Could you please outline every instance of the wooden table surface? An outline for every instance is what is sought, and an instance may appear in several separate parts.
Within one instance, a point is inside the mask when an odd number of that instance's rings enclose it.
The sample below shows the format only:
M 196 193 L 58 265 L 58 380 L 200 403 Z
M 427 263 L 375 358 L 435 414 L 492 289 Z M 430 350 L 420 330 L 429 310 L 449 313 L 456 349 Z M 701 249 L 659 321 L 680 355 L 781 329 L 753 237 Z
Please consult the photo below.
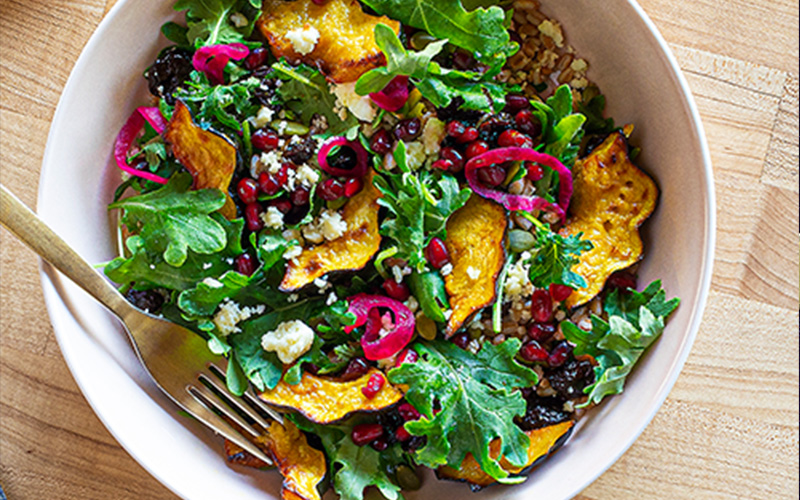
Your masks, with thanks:
M 715 173 L 718 210 L 717 250 L 712 289 L 701 330 L 691 354 L 669 398 L 639 440 L 614 466 L 580 495 L 579 499 L 767 499 L 798 498 L 798 119 L 798 0 L 639 0 L 672 47 L 694 93 L 707 131 Z M 175 499 L 174 495 L 156 481 L 119 446 L 88 406 L 66 367 L 48 321 L 39 282 L 36 256 L 3 230 L 0 251 L 0 484 L 10 500 L 70 499 L 91 500 Z M 51 118 L 63 86 L 81 49 L 114 0 L 0 0 L 0 180 L 31 206 L 35 206 L 38 174 Z

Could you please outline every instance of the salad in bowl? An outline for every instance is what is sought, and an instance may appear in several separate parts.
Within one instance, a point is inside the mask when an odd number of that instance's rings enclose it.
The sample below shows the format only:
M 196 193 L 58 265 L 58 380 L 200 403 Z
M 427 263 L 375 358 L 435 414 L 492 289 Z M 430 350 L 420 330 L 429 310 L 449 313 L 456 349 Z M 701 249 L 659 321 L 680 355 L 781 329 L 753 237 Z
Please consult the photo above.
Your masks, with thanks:
M 330 488 L 343 498 L 360 500 L 372 486 L 391 500 L 420 487 L 419 468 L 431 468 L 440 479 L 466 482 L 474 491 L 496 483 L 513 486 L 567 442 L 581 416 L 608 397 L 619 393 L 643 352 L 657 340 L 679 299 L 668 300 L 659 280 L 639 287 L 636 270 L 645 253 L 639 228 L 656 209 L 659 193 L 656 183 L 634 163 L 639 150 L 630 141 L 635 127 L 604 117 L 605 99 L 587 74 L 589 66 L 568 43 L 560 23 L 542 14 L 537 1 L 407 0 L 179 0 L 174 7 L 186 13 L 186 24 L 166 23 L 161 31 L 171 42 L 144 72 L 153 101 L 137 108 L 120 130 L 112 151 L 123 176 L 110 207 L 118 214 L 120 255 L 104 268 L 134 305 L 192 329 L 208 340 L 208 349 L 228 359 L 227 387 L 237 395 L 252 386 L 263 401 L 284 415 L 265 429 L 259 443 L 284 478 L 282 498 L 313 500 Z M 257 467 L 268 465 L 227 442 L 224 449 L 230 462 Z

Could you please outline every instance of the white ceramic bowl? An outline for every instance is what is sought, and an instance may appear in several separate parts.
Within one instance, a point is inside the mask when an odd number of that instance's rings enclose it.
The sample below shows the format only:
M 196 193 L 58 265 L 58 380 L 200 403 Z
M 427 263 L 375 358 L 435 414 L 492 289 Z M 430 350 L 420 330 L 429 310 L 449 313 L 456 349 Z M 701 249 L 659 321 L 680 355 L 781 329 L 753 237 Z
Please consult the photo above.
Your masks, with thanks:
M 647 354 L 628 381 L 624 394 L 610 399 L 581 424 L 571 441 L 534 473 L 525 484 L 512 488 L 492 487 L 471 498 L 566 499 L 577 494 L 605 470 L 632 444 L 655 414 L 675 382 L 697 332 L 710 281 L 714 241 L 714 203 L 712 173 L 700 119 L 687 86 L 667 46 L 641 8 L 631 0 L 543 0 L 543 9 L 563 23 L 570 43 L 591 62 L 591 75 L 607 96 L 610 114 L 620 123 L 636 123 L 634 142 L 643 148 L 639 162 L 656 178 L 662 193 L 656 214 L 645 224 L 646 258 L 641 269 L 641 283 L 660 277 L 669 295 L 684 299 L 656 346 Z M 157 36 L 162 22 L 177 18 L 168 1 L 142 3 L 122 0 L 103 21 L 81 55 L 64 90 L 52 124 L 43 165 L 38 204 L 40 215 L 90 262 L 104 262 L 114 256 L 114 238 L 106 208 L 120 176 L 110 157 L 114 136 L 135 107 L 147 101 L 146 86 L 141 75 L 165 41 Z M 194 500 L 261 500 L 279 497 L 279 474 L 229 467 L 223 459 L 220 440 L 194 422 L 177 414 L 176 409 L 148 380 L 114 319 L 69 281 L 55 275 L 45 265 L 42 275 L 45 299 L 63 355 L 89 403 L 120 444 L 151 473 L 179 496 Z M 427 479 L 424 489 L 408 498 L 453 498 L 470 494 L 465 485 Z

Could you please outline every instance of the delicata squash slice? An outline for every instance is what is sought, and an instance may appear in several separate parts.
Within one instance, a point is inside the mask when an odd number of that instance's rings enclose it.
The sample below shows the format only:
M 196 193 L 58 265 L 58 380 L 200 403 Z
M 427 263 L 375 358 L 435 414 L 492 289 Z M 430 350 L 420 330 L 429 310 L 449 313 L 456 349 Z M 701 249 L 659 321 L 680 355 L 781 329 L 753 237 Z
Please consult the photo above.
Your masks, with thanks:
M 292 291 L 300 289 L 326 274 L 333 271 L 350 271 L 362 269 L 379 250 L 381 240 L 378 223 L 378 200 L 381 194 L 374 186 L 372 180 L 375 173 L 371 173 L 365 180 L 364 188 L 344 205 L 342 217 L 347 224 L 347 231 L 339 238 L 304 250 L 299 256 L 289 262 L 283 279 L 280 285 L 281 291 Z
M 385 64 L 385 57 L 374 41 L 375 26 L 380 23 L 387 25 L 399 34 L 399 23 L 386 17 L 378 17 L 365 14 L 357 0 L 329 0 L 319 6 L 312 0 L 266 0 L 263 5 L 263 14 L 258 22 L 258 27 L 269 42 L 273 55 L 279 59 L 283 57 L 295 64 L 299 61 L 317 67 L 336 83 L 352 82 L 369 70 Z
M 217 188 L 226 194 L 226 201 L 224 206 L 219 210 L 222 215 L 230 220 L 236 217 L 237 213 L 235 204 L 228 193 L 228 189 L 236 167 L 237 157 L 236 147 L 224 137 L 210 130 L 205 130 L 194 124 L 191 114 L 187 106 L 182 101 L 177 101 L 172 118 L 169 122 L 165 131 L 165 139 L 171 145 L 174 156 L 194 177 L 194 189 Z
M 566 421 L 561 423 L 525 432 L 530 439 L 527 463 L 522 467 L 514 467 L 504 458 L 499 459 L 501 466 L 510 473 L 516 475 L 523 474 L 528 469 L 536 465 L 563 445 L 570 435 L 574 425 L 574 421 Z M 458 470 L 446 466 L 440 467 L 437 471 L 437 477 L 444 479 L 467 482 L 476 491 L 497 482 L 483 471 L 470 453 L 464 460 Z M 490 446 L 491 456 L 496 458 L 500 452 L 500 440 L 494 440 Z
M 321 497 L 317 487 L 325 477 L 327 472 L 326 460 L 323 452 L 310 446 L 304 433 L 299 430 L 292 422 L 285 420 L 283 425 L 277 422 L 273 422 L 263 435 L 257 439 L 257 445 L 265 451 L 272 459 L 283 477 L 282 500 L 320 500 Z M 261 468 L 267 466 L 264 462 L 250 455 L 233 443 L 225 440 L 225 448 L 229 461 L 242 465 Z
M 374 368 L 359 378 L 351 381 L 344 382 L 316 376 L 305 371 L 299 384 L 291 386 L 282 380 L 274 389 L 260 393 L 259 397 L 270 405 L 297 411 L 310 420 L 319 424 L 329 424 L 343 419 L 355 412 L 368 412 L 381 410 L 396 404 L 403 396 L 400 390 L 388 382 L 370 399 L 361 391 L 368 383 L 372 375 L 381 372 Z
M 447 223 L 447 235 L 445 243 L 453 267 L 451 272 L 445 277 L 445 286 L 452 310 L 446 329 L 447 336 L 452 336 L 472 314 L 493 302 L 496 296 L 497 280 L 505 261 L 503 242 L 507 226 L 506 212 L 503 207 L 494 202 L 473 194 L 467 203 L 450 217 Z
M 577 290 L 570 295 L 565 304 L 569 307 L 579 306 L 589 301 L 601 291 L 610 275 L 639 261 L 643 255 L 643 244 L 637 228 L 654 212 L 658 196 L 657 186 L 651 178 L 632 163 L 629 157 L 627 139 L 621 131 L 613 133 L 584 159 L 578 161 L 574 168 L 574 181 L 575 191 L 570 208 L 572 217 L 561 231 L 561 235 L 572 235 L 583 232 L 583 238 L 592 241 L 594 248 L 580 256 L 580 261 L 573 270 L 586 279 L 587 287 Z

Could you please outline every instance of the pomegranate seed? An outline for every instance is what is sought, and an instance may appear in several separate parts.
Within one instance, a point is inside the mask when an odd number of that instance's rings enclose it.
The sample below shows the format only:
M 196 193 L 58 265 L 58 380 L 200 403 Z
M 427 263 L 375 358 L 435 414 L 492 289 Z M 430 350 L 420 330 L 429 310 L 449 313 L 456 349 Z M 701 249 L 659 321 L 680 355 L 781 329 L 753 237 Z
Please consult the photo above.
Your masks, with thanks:
M 259 174 L 258 184 L 262 192 L 270 196 L 274 195 L 280 190 L 281 186 L 273 176 L 266 172 L 261 172 L 260 176 Z
M 420 134 L 421 128 L 421 124 L 420 120 L 416 118 L 401 120 L 394 129 L 394 135 L 400 140 L 407 141 L 415 139 Z
M 403 419 L 403 420 L 408 421 L 418 420 L 421 416 L 419 412 L 409 403 L 402 403 L 398 408 L 398 412 Z
M 464 160 L 462 154 L 455 149 L 450 147 L 446 147 L 442 149 L 440 154 L 443 159 L 448 160 L 452 163 L 451 170 L 457 172 L 463 169 L 464 164 Z
M 564 364 L 567 360 L 573 349 L 571 345 L 566 341 L 561 341 L 554 347 L 547 359 L 548 363 L 550 367 L 558 367 Z
M 453 64 L 455 68 L 463 70 L 474 69 L 475 61 L 474 57 L 469 53 L 463 50 L 459 50 L 453 53 Z
M 344 195 L 344 187 L 342 183 L 335 179 L 331 178 L 324 181 L 318 185 L 316 192 L 317 195 L 324 200 L 329 201 L 333 201 L 338 199 Z
M 352 441 L 358 446 L 364 446 L 383 436 L 384 431 L 382 426 L 376 423 L 372 423 L 370 424 L 361 424 L 354 427 L 351 436 Z
M 503 183 L 506 177 L 506 172 L 502 167 L 496 166 L 488 166 L 490 167 L 479 168 L 477 174 L 478 178 L 481 183 L 488 187 L 495 187 Z
M 548 323 L 531 323 L 528 327 L 528 335 L 534 340 L 540 342 L 544 342 L 550 339 L 554 335 L 556 331 L 556 327 L 552 324 Z
M 308 189 L 304 187 L 300 186 L 295 189 L 290 195 L 290 199 L 293 205 L 298 206 L 302 206 L 307 205 L 309 201 L 310 193 Z
M 478 129 L 474 127 L 468 127 L 461 136 L 457 138 L 457 142 L 464 144 L 470 143 L 478 139 L 479 135 Z
M 498 138 L 498 145 L 501 147 L 532 147 L 533 143 L 529 137 L 516 130 L 510 129 L 500 134 Z
M 515 123 L 519 131 L 534 137 L 539 135 L 542 130 L 538 121 L 530 110 L 525 109 L 518 112 L 515 116 Z
M 237 185 L 237 193 L 242 202 L 249 204 L 257 201 L 258 189 L 258 185 L 254 179 L 250 178 L 242 178 Z
M 402 426 L 397 429 L 395 433 L 395 437 L 398 441 L 403 442 L 408 441 L 412 437 L 410 433 L 403 427 L 405 426 Z
M 312 2 L 316 5 L 321 6 L 325 4 L 327 0 L 312 0 Z
M 553 316 L 552 305 L 552 300 L 548 290 L 540 289 L 533 292 L 531 299 L 531 310 L 533 319 L 540 323 L 547 323 L 551 321 Z
M 530 180 L 534 182 L 542 179 L 544 175 L 544 172 L 541 166 L 535 163 L 528 162 L 526 163 L 527 169 L 526 177 Z
M 363 185 L 363 181 L 359 178 L 351 178 L 346 181 L 344 188 L 344 194 L 347 198 L 351 198 L 361 191 Z
M 455 345 L 462 349 L 466 349 L 470 339 L 467 333 L 462 333 L 454 336 L 451 340 Z
M 260 150 L 268 152 L 277 148 L 279 144 L 279 137 L 277 133 L 271 130 L 259 129 L 252 134 L 251 138 L 251 142 L 254 147 Z
M 292 205 L 290 201 L 286 199 L 277 199 L 269 201 L 269 206 L 273 206 L 277 208 L 280 212 L 284 214 L 288 213 L 292 209 Z
M 627 292 L 627 288 L 636 289 L 637 281 L 636 276 L 626 272 L 616 272 L 607 280 L 606 287 L 610 289 L 617 288 Z
M 268 50 L 262 47 L 259 47 L 250 52 L 250 53 L 245 59 L 244 64 L 245 68 L 251 71 L 265 64 L 267 60 L 269 52 Z
M 505 111 L 511 113 L 515 113 L 521 110 L 526 110 L 530 107 L 530 103 L 527 97 L 523 95 L 515 94 L 510 94 L 506 96 L 506 106 Z
M 428 261 L 434 268 L 439 269 L 445 265 L 450 261 L 448 252 L 444 242 L 441 238 L 436 237 L 432 239 L 425 249 L 425 254 Z
M 572 294 L 573 290 L 570 286 L 558 284 L 550 284 L 549 291 L 552 298 L 555 302 L 561 302 L 565 300 Z
M 258 231 L 263 228 L 264 223 L 261 217 L 262 212 L 263 214 L 262 207 L 257 203 L 246 204 L 245 211 L 245 217 L 248 229 L 251 231 Z
M 235 263 L 236 270 L 241 274 L 247 276 L 251 276 L 255 271 L 256 267 L 256 263 L 254 258 L 248 253 L 245 253 L 236 258 Z
M 448 171 L 453 167 L 453 163 L 451 161 L 444 159 L 439 159 L 432 164 L 432 168 L 442 169 L 440 170 Z
M 405 363 L 415 363 L 419 358 L 418 354 L 412 349 L 407 348 L 403 350 L 398 356 L 395 362 L 395 368 Z
M 466 126 L 462 122 L 456 121 L 451 121 L 446 124 L 446 133 L 450 136 L 457 139 L 461 137 L 466 130 Z
M 374 133 L 370 140 L 370 147 L 376 154 L 384 155 L 390 151 L 393 144 L 393 140 L 391 135 L 386 129 L 380 129 Z
M 371 447 L 377 451 L 383 451 L 387 449 L 389 445 L 388 441 L 382 438 L 380 438 L 373 441 L 370 445 Z
M 362 387 L 361 391 L 364 396 L 369 399 L 373 399 L 383 387 L 385 382 L 385 378 L 382 374 L 378 373 L 374 373 L 369 379 L 366 386 Z
M 481 140 L 470 143 L 466 149 L 465 154 L 468 159 L 478 156 L 489 151 L 489 144 Z
M 340 377 L 344 381 L 350 381 L 361 377 L 369 371 L 369 365 L 365 358 L 361 357 L 356 357 L 349 362 L 347 367 Z
M 549 357 L 548 352 L 535 340 L 525 344 L 520 350 L 520 355 L 525 361 L 532 362 L 540 362 L 547 361 Z
M 405 282 L 398 283 L 392 276 L 382 284 L 382 287 L 388 296 L 396 300 L 403 302 L 409 298 L 410 294 L 409 286 Z

